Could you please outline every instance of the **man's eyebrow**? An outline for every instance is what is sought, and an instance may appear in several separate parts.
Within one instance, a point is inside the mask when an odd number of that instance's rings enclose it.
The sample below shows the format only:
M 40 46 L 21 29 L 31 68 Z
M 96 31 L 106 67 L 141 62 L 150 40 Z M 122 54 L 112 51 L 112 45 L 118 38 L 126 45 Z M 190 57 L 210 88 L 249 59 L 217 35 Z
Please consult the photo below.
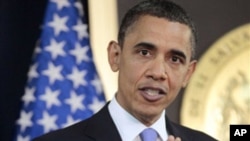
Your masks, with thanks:
M 155 50 L 156 48 L 154 44 L 146 42 L 141 42 L 137 44 L 133 47 L 136 48 L 145 48 L 151 50 Z M 181 57 L 185 59 L 185 61 L 187 57 L 186 57 L 185 53 L 179 50 L 175 49 L 171 49 L 170 52 L 171 54 L 180 56 Z
M 186 56 L 183 52 L 175 49 L 173 49 L 169 52 L 171 52 L 171 54 L 180 56 L 181 57 L 185 59 L 185 61 L 187 57 Z
M 141 42 L 137 44 L 133 47 L 138 48 L 142 48 L 140 47 L 146 48 L 150 50 L 156 49 L 155 45 L 147 42 Z

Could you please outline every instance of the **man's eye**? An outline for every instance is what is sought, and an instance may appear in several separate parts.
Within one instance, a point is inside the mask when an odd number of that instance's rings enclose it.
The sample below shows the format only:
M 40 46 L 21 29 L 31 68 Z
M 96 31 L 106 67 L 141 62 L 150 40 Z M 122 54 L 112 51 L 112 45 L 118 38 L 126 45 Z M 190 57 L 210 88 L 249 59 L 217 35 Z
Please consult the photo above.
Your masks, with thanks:
M 144 56 L 150 55 L 148 50 L 140 50 L 140 54 Z
M 174 55 L 171 59 L 172 61 L 176 63 L 180 63 L 181 61 L 181 59 L 179 57 L 175 56 Z

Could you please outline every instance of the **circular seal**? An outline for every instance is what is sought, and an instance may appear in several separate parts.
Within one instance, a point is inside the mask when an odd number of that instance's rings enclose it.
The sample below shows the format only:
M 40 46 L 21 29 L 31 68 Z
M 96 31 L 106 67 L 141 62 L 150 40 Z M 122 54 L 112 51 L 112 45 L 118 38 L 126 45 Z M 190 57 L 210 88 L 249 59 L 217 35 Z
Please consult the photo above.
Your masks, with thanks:
M 250 124 L 250 24 L 246 24 L 231 31 L 214 43 L 200 60 L 192 77 L 188 86 L 185 91 L 181 111 L 181 123 L 189 127 L 203 131 L 207 133 L 221 141 L 229 141 L 229 124 Z

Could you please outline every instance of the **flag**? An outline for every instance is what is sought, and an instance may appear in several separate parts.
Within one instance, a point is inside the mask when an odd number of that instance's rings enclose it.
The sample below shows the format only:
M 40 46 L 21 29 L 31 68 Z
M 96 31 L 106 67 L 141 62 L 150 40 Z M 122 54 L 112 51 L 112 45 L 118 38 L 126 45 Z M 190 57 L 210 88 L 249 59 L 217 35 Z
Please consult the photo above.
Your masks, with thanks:
M 79 1 L 73 0 L 49 0 L 48 3 L 44 20 L 40 39 L 34 53 L 28 76 L 27 84 L 25 88 L 25 93 L 22 98 L 23 106 L 21 109 L 20 116 L 16 123 L 17 123 L 17 132 L 15 140 L 20 141 L 28 141 L 42 134 L 68 126 L 80 120 L 88 118 L 99 110 L 105 104 L 105 98 L 100 80 L 95 67 L 91 50 L 87 24 L 86 23 L 86 15 L 83 11 L 83 6 Z

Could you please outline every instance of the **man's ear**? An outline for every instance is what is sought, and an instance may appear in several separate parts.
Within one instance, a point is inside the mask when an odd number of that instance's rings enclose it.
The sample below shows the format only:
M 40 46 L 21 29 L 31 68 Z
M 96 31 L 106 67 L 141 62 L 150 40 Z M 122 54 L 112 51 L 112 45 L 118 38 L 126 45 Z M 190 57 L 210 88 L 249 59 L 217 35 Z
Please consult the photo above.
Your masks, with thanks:
M 108 46 L 107 53 L 108 51 L 108 59 L 110 66 L 112 70 L 112 71 L 117 72 L 119 70 L 119 66 L 121 53 L 121 48 L 118 44 L 117 42 L 113 41 L 111 41 Z
M 182 86 L 183 88 L 186 87 L 186 86 L 188 83 L 191 77 L 195 70 L 197 62 L 198 61 L 194 60 L 190 62 L 192 63 L 189 64 L 189 67 L 184 80 Z

